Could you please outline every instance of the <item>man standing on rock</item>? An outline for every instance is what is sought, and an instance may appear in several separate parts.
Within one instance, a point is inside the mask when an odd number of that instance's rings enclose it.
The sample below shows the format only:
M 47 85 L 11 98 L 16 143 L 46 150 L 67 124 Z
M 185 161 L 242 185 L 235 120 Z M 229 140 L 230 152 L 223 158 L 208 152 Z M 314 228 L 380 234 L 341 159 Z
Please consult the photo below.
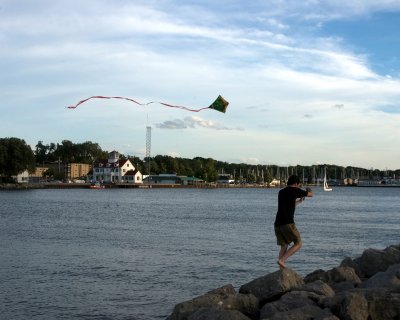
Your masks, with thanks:
M 304 201 L 305 197 L 312 197 L 313 193 L 311 189 L 307 187 L 306 190 L 300 189 L 300 180 L 298 176 L 293 175 L 288 178 L 287 186 L 279 191 L 278 198 L 278 209 L 274 226 L 277 243 L 281 248 L 279 254 L 278 263 L 280 267 L 285 268 L 285 263 L 287 259 L 300 249 L 302 245 L 301 236 L 295 225 L 294 220 L 295 207 L 303 201 Z M 290 248 L 289 246 L 293 241 L 293 244 Z

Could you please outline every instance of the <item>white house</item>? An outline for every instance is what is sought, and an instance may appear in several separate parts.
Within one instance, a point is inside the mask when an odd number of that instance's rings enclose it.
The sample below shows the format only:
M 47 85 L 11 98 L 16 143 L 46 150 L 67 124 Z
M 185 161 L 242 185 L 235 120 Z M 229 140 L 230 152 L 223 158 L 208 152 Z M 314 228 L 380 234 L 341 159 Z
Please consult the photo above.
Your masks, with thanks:
M 28 183 L 29 181 L 29 174 L 28 170 L 26 170 L 22 172 L 15 176 L 12 177 L 16 180 L 17 183 Z
M 108 160 L 102 160 L 94 164 L 93 171 L 93 180 L 108 183 L 130 183 L 143 184 L 141 172 L 137 170 L 129 160 L 119 160 L 119 152 L 114 151 L 109 154 Z

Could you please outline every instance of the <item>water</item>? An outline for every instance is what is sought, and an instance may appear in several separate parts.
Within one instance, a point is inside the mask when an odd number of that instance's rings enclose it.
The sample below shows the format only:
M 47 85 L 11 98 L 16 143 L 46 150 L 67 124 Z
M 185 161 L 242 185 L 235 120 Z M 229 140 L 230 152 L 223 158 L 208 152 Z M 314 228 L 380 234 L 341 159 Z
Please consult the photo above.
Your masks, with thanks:
M 0 281 L 1 285 L 0 308 L 1 319 L 129 319 L 133 320 L 166 319 L 175 304 L 229 283 L 238 289 L 241 285 L 255 278 L 277 270 L 276 259 L 279 250 L 272 230 L 276 211 L 277 189 L 123 189 L 91 190 L 74 190 L 0 191 Z M 357 257 L 368 247 L 382 249 L 392 244 L 400 244 L 400 215 L 398 207 L 400 188 L 343 188 L 328 193 L 315 188 L 315 196 L 297 207 L 295 219 L 303 239 L 303 248 L 288 261 L 288 265 L 303 276 L 319 268 L 327 270 L 336 266 L 347 256 Z

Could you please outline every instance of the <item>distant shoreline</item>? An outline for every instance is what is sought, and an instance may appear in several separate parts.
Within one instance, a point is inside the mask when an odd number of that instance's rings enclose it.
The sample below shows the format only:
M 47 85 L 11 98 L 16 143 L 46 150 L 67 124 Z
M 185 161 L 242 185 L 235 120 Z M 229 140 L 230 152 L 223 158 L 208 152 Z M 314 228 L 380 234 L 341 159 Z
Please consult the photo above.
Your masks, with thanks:
M 104 184 L 105 189 L 141 189 L 164 188 L 176 188 L 205 189 L 228 188 L 269 188 L 271 187 L 259 185 L 240 185 L 218 184 L 185 185 L 173 184 L 135 184 L 121 183 L 119 184 Z M 17 190 L 40 189 L 89 189 L 92 183 L 9 183 L 7 184 L 0 184 L 0 190 Z
M 249 188 L 281 188 L 263 185 L 251 184 L 218 184 L 212 183 L 196 185 L 161 184 L 131 184 L 125 183 L 109 184 L 104 184 L 105 189 L 136 189 L 169 188 L 209 189 L 214 189 Z M 92 183 L 2 183 L 0 186 L 0 190 L 13 190 L 48 189 L 89 189 Z M 364 184 L 360 185 L 337 185 L 333 188 L 344 187 L 378 188 L 400 188 L 400 185 L 388 184 Z M 309 185 L 313 188 L 322 186 Z

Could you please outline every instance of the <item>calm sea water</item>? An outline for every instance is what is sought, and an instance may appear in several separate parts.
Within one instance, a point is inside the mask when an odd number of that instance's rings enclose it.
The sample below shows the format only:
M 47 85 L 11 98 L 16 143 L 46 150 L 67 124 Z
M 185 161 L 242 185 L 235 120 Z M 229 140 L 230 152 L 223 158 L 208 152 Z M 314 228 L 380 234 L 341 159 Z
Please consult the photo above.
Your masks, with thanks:
M 236 288 L 253 279 L 277 270 L 276 259 L 278 251 L 273 231 L 273 224 L 276 211 L 277 189 L 123 189 L 91 190 L 74 190 L 0 191 L 0 307 L 1 319 L 165 319 L 171 312 L 175 304 L 229 283 Z M 314 188 L 315 198 L 307 199 L 296 211 L 296 222 L 302 234 L 304 246 L 287 264 L 303 276 L 319 268 L 327 270 L 338 265 L 345 256 L 357 257 L 368 247 L 382 249 L 389 245 L 400 243 L 399 188 L 342 188 L 329 192 Z

